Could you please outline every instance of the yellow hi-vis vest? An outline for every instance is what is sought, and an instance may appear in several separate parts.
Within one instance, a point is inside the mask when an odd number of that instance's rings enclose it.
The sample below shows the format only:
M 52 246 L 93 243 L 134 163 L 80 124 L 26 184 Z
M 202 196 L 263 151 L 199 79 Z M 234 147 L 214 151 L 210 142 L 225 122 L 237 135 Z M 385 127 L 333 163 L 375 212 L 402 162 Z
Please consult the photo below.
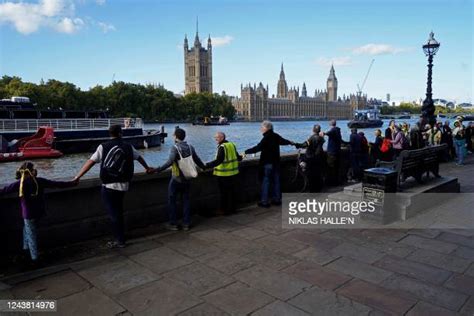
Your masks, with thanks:
M 221 143 L 220 147 L 223 147 L 225 152 L 225 156 L 224 160 L 221 164 L 214 168 L 213 174 L 217 176 L 231 176 L 235 175 L 239 173 L 238 167 L 238 163 L 237 150 L 235 145 L 231 142 Z M 217 152 L 216 155 L 217 158 Z

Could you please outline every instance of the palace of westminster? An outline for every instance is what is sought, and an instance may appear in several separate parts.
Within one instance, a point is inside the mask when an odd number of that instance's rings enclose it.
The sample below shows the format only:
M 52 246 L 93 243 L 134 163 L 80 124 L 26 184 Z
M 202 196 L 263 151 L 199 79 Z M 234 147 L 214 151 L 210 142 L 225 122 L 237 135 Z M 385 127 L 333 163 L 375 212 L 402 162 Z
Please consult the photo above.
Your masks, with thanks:
M 286 120 L 297 119 L 350 119 L 354 110 L 366 108 L 367 96 L 350 95 L 342 98 L 337 96 L 338 83 L 333 65 L 331 67 L 325 91 L 315 90 L 314 96 L 309 96 L 304 82 L 300 93 L 299 87 L 288 88 L 282 63 L 279 79 L 277 85 L 277 95 L 269 97 L 268 84 L 265 88 L 261 82 L 258 86 L 254 84 L 241 85 L 241 98 L 232 98 L 232 103 L 236 110 L 238 118 L 250 121 L 260 121 L 266 119 Z M 212 92 L 212 45 L 210 36 L 207 42 L 207 49 L 202 46 L 197 31 L 193 46 L 189 48 L 187 36 L 184 40 L 185 86 L 185 94 L 195 92 Z

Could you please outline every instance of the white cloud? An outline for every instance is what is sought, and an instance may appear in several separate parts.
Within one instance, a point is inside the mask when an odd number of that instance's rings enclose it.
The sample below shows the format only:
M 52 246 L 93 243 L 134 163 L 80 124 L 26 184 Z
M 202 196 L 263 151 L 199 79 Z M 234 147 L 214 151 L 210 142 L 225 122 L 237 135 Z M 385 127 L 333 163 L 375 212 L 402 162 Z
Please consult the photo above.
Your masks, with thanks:
M 332 66 L 330 65 L 339 66 L 345 66 L 350 65 L 352 64 L 352 60 L 350 57 L 346 56 L 342 57 L 335 57 L 331 58 L 321 57 L 317 60 L 316 59 L 316 63 L 322 66 Z
M 96 0 L 96 3 L 99 5 L 104 5 L 106 2 L 106 0 Z
M 103 33 L 107 33 L 111 31 L 115 31 L 116 29 L 114 25 L 103 22 L 98 22 L 97 24 L 100 29 L 101 29 Z
M 75 16 L 75 6 L 73 0 L 40 0 L 35 3 L 16 1 L 8 1 L 0 3 L 0 23 L 11 24 L 18 32 L 26 35 L 36 32 L 43 27 L 52 29 L 61 33 L 71 34 L 76 32 L 83 28 L 86 24 L 85 20 Z M 115 29 L 112 25 L 101 22 L 97 24 L 104 32 L 110 31 Z
M 232 36 L 226 35 L 223 37 L 211 37 L 212 43 L 212 45 L 216 47 L 229 45 L 233 40 L 234 39 Z
M 84 22 L 82 19 L 78 18 L 71 19 L 66 17 L 67 18 L 64 18 L 59 22 L 55 25 L 55 28 L 58 32 L 70 34 L 74 33 L 79 30 L 84 26 Z
M 406 52 L 412 50 L 412 48 L 405 48 L 395 47 L 391 45 L 385 44 L 377 44 L 371 43 L 359 47 L 353 48 L 352 51 L 355 54 L 362 55 L 360 54 L 373 55 L 379 55 L 396 54 Z

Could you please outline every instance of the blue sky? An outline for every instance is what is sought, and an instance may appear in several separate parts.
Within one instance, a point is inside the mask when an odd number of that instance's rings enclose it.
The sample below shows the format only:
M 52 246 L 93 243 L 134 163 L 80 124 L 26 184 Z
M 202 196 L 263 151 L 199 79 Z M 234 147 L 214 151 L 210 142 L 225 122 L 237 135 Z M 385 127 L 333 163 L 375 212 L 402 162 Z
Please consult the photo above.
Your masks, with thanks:
M 426 59 L 421 48 L 432 29 L 442 46 L 435 58 L 433 91 L 435 98 L 445 98 L 461 102 L 472 102 L 473 84 L 473 0 L 330 1 L 282 0 L 219 0 L 186 1 L 116 0 L 51 0 L 29 1 L 0 0 L 0 74 L 17 75 L 28 81 L 37 82 L 51 78 L 72 82 L 85 89 L 98 84 L 108 85 L 113 79 L 139 83 L 163 83 L 166 88 L 178 93 L 184 89 L 184 73 L 182 45 L 185 33 L 193 43 L 196 19 L 199 15 L 199 34 L 202 40 L 210 34 L 214 41 L 213 59 L 214 91 L 236 95 L 240 93 L 240 84 L 250 82 L 269 84 L 270 94 L 275 94 L 281 61 L 284 63 L 287 81 L 290 86 L 301 86 L 304 81 L 311 95 L 315 89 L 324 89 L 331 62 L 335 66 L 340 95 L 354 93 L 358 83 L 362 82 L 371 60 L 375 61 L 364 89 L 371 97 L 384 98 L 389 92 L 394 100 L 414 100 L 424 97 L 426 80 Z

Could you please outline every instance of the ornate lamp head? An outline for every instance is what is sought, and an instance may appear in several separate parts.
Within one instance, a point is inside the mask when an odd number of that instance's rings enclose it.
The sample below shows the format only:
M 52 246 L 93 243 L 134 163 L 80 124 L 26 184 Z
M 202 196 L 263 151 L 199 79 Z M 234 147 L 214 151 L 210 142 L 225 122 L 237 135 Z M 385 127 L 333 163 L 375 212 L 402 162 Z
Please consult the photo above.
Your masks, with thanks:
M 440 46 L 440 43 L 435 40 L 433 31 L 432 33 L 431 31 L 428 41 L 424 46 L 423 44 L 423 50 L 426 56 L 434 56 L 437 52 Z

